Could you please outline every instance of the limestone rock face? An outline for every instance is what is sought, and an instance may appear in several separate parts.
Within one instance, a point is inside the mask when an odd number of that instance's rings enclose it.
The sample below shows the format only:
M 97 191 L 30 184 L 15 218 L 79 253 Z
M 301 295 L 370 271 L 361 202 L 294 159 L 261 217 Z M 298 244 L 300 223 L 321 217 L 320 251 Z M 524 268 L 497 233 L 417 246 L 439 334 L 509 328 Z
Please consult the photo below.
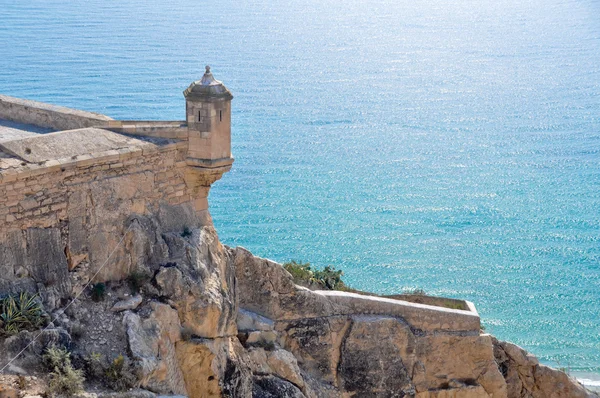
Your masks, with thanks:
M 422 336 L 414 333 L 406 323 L 396 318 L 357 315 L 348 317 L 329 317 L 283 322 L 277 324 L 285 348 L 291 351 L 298 359 L 299 364 L 315 379 L 323 381 L 344 392 L 360 396 L 376 393 L 380 396 L 393 396 L 400 392 L 405 395 L 435 391 L 453 382 L 467 380 L 478 384 L 491 397 L 506 397 L 506 384 L 494 361 L 490 336 L 462 336 L 446 335 Z
M 253 256 L 242 248 L 232 249 L 237 274 L 241 307 L 263 315 L 274 320 L 281 346 L 296 357 L 301 373 L 305 371 L 304 386 L 310 386 L 312 391 L 328 391 L 326 396 L 413 396 L 417 394 L 435 394 L 453 384 L 453 394 L 476 394 L 483 390 L 487 396 L 498 398 L 506 396 L 506 383 L 495 362 L 491 337 L 479 334 L 478 324 L 469 320 L 454 322 L 453 313 L 440 312 L 438 321 L 423 308 L 420 318 L 419 307 L 409 307 L 406 319 L 395 314 L 385 315 L 384 309 L 394 309 L 394 301 L 382 301 L 351 294 L 339 298 L 294 285 L 290 275 L 280 265 Z M 253 324 L 245 313 L 240 319 L 239 324 Z M 466 330 L 469 325 L 477 326 Z M 463 316 L 461 311 L 455 316 Z
M 0 292 L 7 293 L 16 293 L 22 291 L 39 292 L 43 299 L 46 307 L 50 310 L 54 309 L 60 300 L 68 296 L 71 292 L 71 283 L 68 273 L 67 260 L 63 248 L 61 232 L 59 228 L 29 228 L 25 232 L 19 231 L 11 232 L 6 239 L 6 244 L 0 245 Z
M 350 324 L 340 347 L 340 362 L 338 367 L 339 371 L 337 378 L 341 390 L 361 396 L 372 394 L 380 396 L 404 396 L 414 394 L 415 389 L 409 373 L 414 362 L 414 353 L 416 340 L 407 325 L 399 323 L 396 319 L 362 316 L 350 318 Z
M 252 398 L 306 398 L 304 394 L 294 385 L 282 379 L 272 376 L 256 376 L 253 381 Z
M 151 303 L 151 315 L 145 319 L 141 319 L 139 315 L 127 311 L 124 316 L 123 321 L 126 326 L 129 348 L 142 372 L 141 385 L 146 388 L 159 393 L 166 393 L 187 394 L 182 372 L 178 366 L 175 345 L 181 339 L 179 319 L 176 311 L 167 305 L 160 303 Z
M 158 234 L 161 230 L 160 218 L 148 217 L 138 213 L 143 213 L 145 209 L 137 208 L 134 198 L 151 194 L 154 176 L 150 171 L 134 175 L 119 177 L 90 183 L 88 189 L 75 192 L 70 196 L 67 210 L 69 219 L 74 221 L 69 223 L 69 243 L 70 257 L 75 258 L 81 254 L 88 253 L 90 273 L 99 270 L 115 247 L 117 248 L 109 264 L 104 266 L 97 277 L 98 281 L 115 281 L 124 279 L 134 271 L 155 267 L 159 261 L 166 257 L 166 246 Z M 130 226 L 122 245 L 118 245 L 125 228 Z
M 277 330 L 280 334 L 283 347 L 292 352 L 304 370 L 314 378 L 337 387 L 337 369 L 339 362 L 341 343 L 350 325 L 348 317 L 335 317 L 313 318 L 277 323 Z
M 229 397 L 252 398 L 252 376 L 248 362 L 247 354 L 236 338 L 220 338 L 218 339 L 193 339 L 189 341 L 179 341 L 176 347 L 179 364 L 184 376 L 189 397 Z
M 131 351 L 143 373 L 142 386 L 158 393 L 169 393 L 186 394 L 191 397 L 210 397 L 214 396 L 251 397 L 252 376 L 248 363 L 248 355 L 236 338 L 237 330 L 236 324 L 237 312 L 234 271 L 228 253 L 220 243 L 212 226 L 199 229 L 192 229 L 187 236 L 177 233 L 162 233 L 169 254 L 168 261 L 159 266 L 153 281 L 159 297 L 167 303 L 151 302 L 149 308 L 139 307 L 136 311 L 150 314 L 144 318 L 133 312 L 126 312 L 124 317 Z
M 173 252 L 181 256 L 176 267 L 161 267 L 156 277 L 156 281 L 162 295 L 167 298 L 173 307 L 177 309 L 183 327 L 189 329 L 195 337 L 214 338 L 237 335 L 236 325 L 237 307 L 235 284 L 235 275 L 227 253 L 219 241 L 213 227 L 205 227 L 199 230 L 194 230 L 189 238 L 184 238 L 171 234 L 169 238 L 169 245 Z
M 274 374 L 292 383 L 296 386 L 302 389 L 304 386 L 304 381 L 301 375 L 301 372 L 298 365 L 297 360 L 292 353 L 282 349 L 277 349 L 274 351 L 270 352 L 267 359 L 267 363 Z
M 283 297 L 294 293 L 296 289 L 292 279 L 290 275 L 282 272 L 280 265 L 269 260 L 259 258 L 254 256 L 248 251 L 242 248 L 231 249 L 234 261 L 236 275 L 238 282 L 243 280 L 243 283 L 238 283 L 238 291 L 241 307 L 259 314 L 271 319 L 275 319 L 279 318 L 283 311 L 281 302 Z
M 236 321 L 238 330 L 242 331 L 255 330 L 266 331 L 274 329 L 274 322 L 268 318 L 264 317 L 252 312 L 239 308 Z
M 508 383 L 508 398 L 557 398 L 561 397 L 584 398 L 598 397 L 598 395 L 587 390 L 578 382 L 570 377 L 565 373 L 540 364 L 536 357 L 514 344 L 493 339 L 495 357 L 499 367 L 502 371 Z
M 94 303 L 87 291 L 64 313 L 55 310 L 57 328 L 45 331 L 31 348 L 28 361 L 15 364 L 25 370 L 34 369 L 44 347 L 51 343 L 75 348 L 80 359 L 99 349 L 107 358 L 114 353 L 126 353 L 135 365 L 142 390 L 104 396 L 134 396 L 179 395 L 188 397 L 279 398 L 415 397 L 422 398 L 586 398 L 595 396 L 562 372 L 541 365 L 534 356 L 512 344 L 498 341 L 480 331 L 479 317 L 474 311 L 458 310 L 346 292 L 318 291 L 295 285 L 291 275 L 275 262 L 255 257 L 245 249 L 222 246 L 212 225 L 201 226 L 190 208 L 166 206 L 156 209 L 157 216 L 130 215 L 132 204 L 123 199 L 132 196 L 131 188 L 116 177 L 109 185 L 89 187 L 91 191 L 72 196 L 67 210 L 72 213 L 67 235 L 64 229 L 29 229 L 4 238 L 12 244 L 0 246 L 0 288 L 9 292 L 25 290 L 39 292 L 50 311 L 79 289 L 114 245 L 116 222 L 127 214 L 123 247 L 117 250 L 108 267 L 101 272 L 101 280 L 113 282 L 110 299 Z M 33 339 L 32 332 L 22 332 L 1 342 L 0 358 L 17 352 Z M 122 280 L 134 270 L 147 278 L 133 295 Z M 82 205 L 93 198 L 90 192 L 115 198 L 114 204 L 106 198 L 97 206 Z M 143 184 L 144 173 L 137 176 Z

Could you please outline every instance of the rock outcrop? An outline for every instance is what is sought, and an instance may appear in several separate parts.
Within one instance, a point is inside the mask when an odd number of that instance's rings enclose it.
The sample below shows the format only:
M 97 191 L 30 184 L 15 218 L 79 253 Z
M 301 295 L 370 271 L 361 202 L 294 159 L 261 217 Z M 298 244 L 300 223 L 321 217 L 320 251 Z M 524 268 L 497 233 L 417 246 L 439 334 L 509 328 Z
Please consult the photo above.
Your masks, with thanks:
M 245 249 L 231 249 L 236 267 L 241 307 L 261 313 L 254 316 L 270 317 L 270 321 L 254 322 L 260 324 L 274 323 L 279 345 L 294 355 L 306 379 L 304 384 L 310 386 L 305 392 L 316 392 L 317 396 L 379 396 L 383 397 L 420 396 L 441 396 L 438 391 L 450 388 L 456 394 L 484 392 L 481 396 L 506 397 L 506 384 L 495 362 L 491 336 L 479 333 L 478 317 L 456 310 L 434 310 L 424 307 L 401 304 L 393 301 L 345 293 L 333 295 L 323 292 L 316 292 L 294 285 L 290 275 L 278 264 L 254 257 Z M 240 319 L 245 324 L 251 324 L 250 317 L 245 314 Z M 417 310 L 422 310 L 422 317 L 414 315 Z M 436 317 L 427 310 L 440 312 Z
M 82 361 L 97 352 L 111 358 L 125 353 L 133 365 L 140 389 L 133 396 L 175 395 L 192 397 L 279 398 L 395 397 L 450 398 L 491 397 L 495 398 L 590 397 L 595 396 L 564 373 L 539 364 L 537 359 L 513 344 L 502 342 L 480 331 L 479 315 L 471 310 L 459 310 L 347 292 L 315 291 L 296 285 L 288 272 L 279 264 L 256 257 L 245 249 L 222 246 L 212 226 L 198 226 L 182 232 L 182 225 L 140 216 L 124 238 L 128 248 L 126 263 L 145 276 L 143 284 L 134 293 L 120 280 L 123 267 L 112 267 L 117 274 L 102 276 L 108 283 L 105 301 L 93 302 L 87 292 L 64 313 L 54 312 L 56 328 L 47 330 L 13 366 L 32 373 L 41 371 L 33 365 L 46 345 L 57 344 L 67 347 Z M 60 243 L 52 231 L 27 231 L 28 236 L 36 241 L 45 233 L 51 262 L 38 276 L 32 276 L 32 289 L 38 283 L 50 285 L 51 269 L 66 264 L 65 251 L 53 248 Z M 6 355 L 15 353 L 32 340 L 31 332 L 22 332 L 2 342 Z M 73 271 L 55 282 L 61 295 L 75 285 Z M 27 246 L 20 255 L 28 266 L 40 261 Z
M 507 398 L 557 398 L 561 397 L 584 398 L 592 396 L 582 385 L 573 381 L 566 373 L 541 364 L 536 357 L 514 344 L 493 339 L 494 347 L 494 354 L 499 367 L 506 379 L 508 387 Z

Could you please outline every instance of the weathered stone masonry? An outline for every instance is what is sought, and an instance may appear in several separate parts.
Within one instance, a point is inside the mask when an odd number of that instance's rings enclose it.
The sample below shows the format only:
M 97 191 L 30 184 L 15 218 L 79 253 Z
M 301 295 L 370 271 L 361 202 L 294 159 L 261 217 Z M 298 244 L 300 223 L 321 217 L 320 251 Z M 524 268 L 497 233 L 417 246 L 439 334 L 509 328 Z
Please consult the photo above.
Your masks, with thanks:
M 81 267 L 81 283 L 86 282 L 104 263 L 136 216 L 158 215 L 163 230 L 183 231 L 189 227 L 211 224 L 207 198 L 211 185 L 230 169 L 232 162 L 230 143 L 230 103 L 232 96 L 222 84 L 214 79 L 209 68 L 201 81 L 194 82 L 184 93 L 187 102 L 186 121 L 117 121 L 103 115 L 4 96 L 0 96 L 0 120 L 10 121 L 18 126 L 0 124 L 0 270 L 0 291 L 51 291 L 44 300 L 51 305 L 72 292 L 67 272 Z M 97 277 L 96 281 L 123 279 L 142 264 L 130 248 L 126 245 L 117 249 L 113 259 Z M 37 134 L 32 126 L 60 131 Z M 131 245 L 135 238 L 128 235 L 125 243 Z M 64 253 L 56 249 L 64 246 Z
M 185 153 L 180 144 L 170 144 L 160 148 L 149 148 L 145 155 L 143 150 L 134 151 L 128 150 L 114 150 L 101 157 L 74 161 L 69 164 L 57 164 L 41 168 L 3 176 L 0 187 L 0 215 L 4 221 L 0 226 L 0 232 L 4 235 L 10 231 L 28 228 L 46 228 L 56 226 L 69 215 L 68 210 L 69 199 L 81 191 L 89 190 L 89 185 L 96 181 L 118 178 L 124 180 L 124 185 L 130 185 L 132 189 L 128 192 L 122 192 L 118 199 L 131 201 L 131 208 L 134 212 L 144 213 L 147 207 L 162 200 L 174 204 L 193 202 L 198 193 L 203 194 L 207 192 L 192 192 L 185 183 L 184 177 L 186 168 Z M 146 186 L 137 186 L 136 182 L 142 174 Z M 201 199 L 197 206 L 198 210 L 206 209 L 205 204 Z

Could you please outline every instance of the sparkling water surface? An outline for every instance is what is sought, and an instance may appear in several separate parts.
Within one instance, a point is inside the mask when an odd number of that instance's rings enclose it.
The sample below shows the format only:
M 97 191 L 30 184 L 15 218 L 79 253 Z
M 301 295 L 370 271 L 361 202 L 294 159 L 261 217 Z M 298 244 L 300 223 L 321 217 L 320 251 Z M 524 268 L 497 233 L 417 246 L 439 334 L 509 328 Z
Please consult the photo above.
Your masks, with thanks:
M 201 76 L 207 63 L 233 93 L 233 135 L 234 169 L 213 186 L 210 197 L 212 215 L 223 243 L 244 246 L 256 254 L 280 261 L 292 259 L 342 268 L 351 287 L 391 294 L 419 287 L 430 293 L 475 301 L 487 331 L 526 347 L 547 363 L 586 373 L 585 379 L 598 380 L 600 361 L 600 2 L 593 0 L 410 1 L 406 0 L 236 1 L 82 1 L 2 0 L 0 6 L 0 93 L 89 110 L 124 119 L 184 119 L 183 88 Z

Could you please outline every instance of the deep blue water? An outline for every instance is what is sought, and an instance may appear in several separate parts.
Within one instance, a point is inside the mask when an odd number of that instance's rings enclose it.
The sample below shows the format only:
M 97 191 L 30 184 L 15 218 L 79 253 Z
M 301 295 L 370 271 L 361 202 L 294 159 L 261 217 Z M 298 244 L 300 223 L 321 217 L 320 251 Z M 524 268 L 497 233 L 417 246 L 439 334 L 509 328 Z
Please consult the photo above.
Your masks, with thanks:
M 207 62 L 233 92 L 233 150 L 237 160 L 232 171 L 213 187 L 210 198 L 213 217 L 222 241 L 280 261 L 292 259 L 342 268 L 350 286 L 388 294 L 419 287 L 433 294 L 464 298 L 475 302 L 488 331 L 526 347 L 545 361 L 579 371 L 600 372 L 600 35 L 600 2 L 592 0 L 499 0 L 489 1 L 337 0 L 220 2 L 138 0 L 88 1 L 1 0 L 0 11 L 0 93 L 70 106 L 128 119 L 184 119 L 183 88 L 200 77 Z

